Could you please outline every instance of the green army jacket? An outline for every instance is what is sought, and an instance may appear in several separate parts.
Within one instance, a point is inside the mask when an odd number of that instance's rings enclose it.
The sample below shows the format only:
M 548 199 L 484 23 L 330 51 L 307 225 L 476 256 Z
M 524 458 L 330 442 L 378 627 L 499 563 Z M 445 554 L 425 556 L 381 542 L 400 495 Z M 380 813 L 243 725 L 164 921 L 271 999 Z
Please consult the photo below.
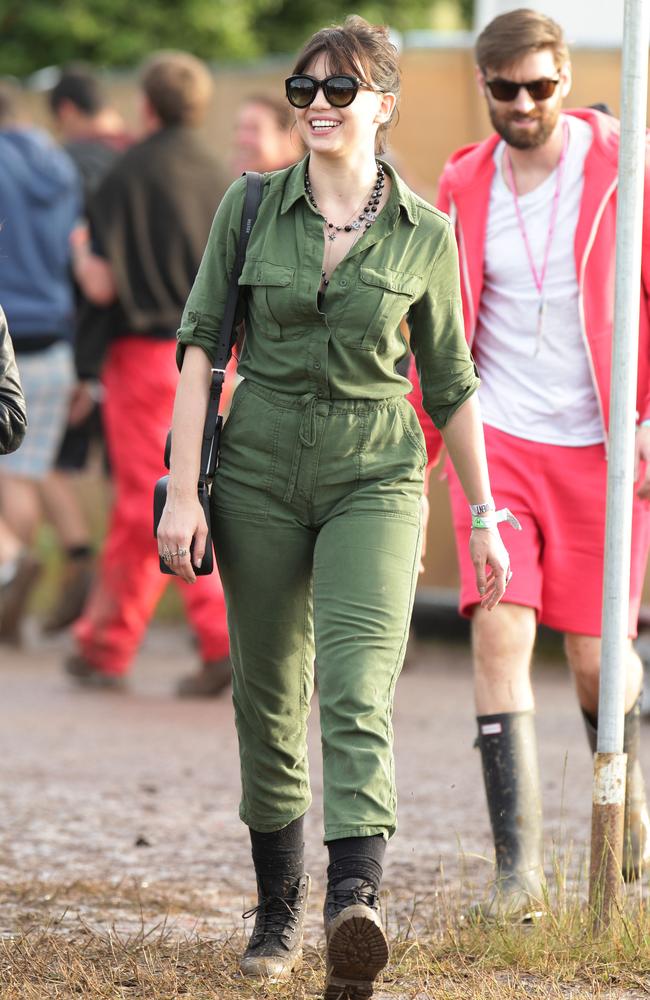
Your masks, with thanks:
M 246 335 L 238 369 L 241 376 L 274 390 L 325 399 L 379 399 L 408 394 L 412 385 L 394 369 L 407 350 L 399 325 L 407 317 L 426 410 L 438 427 L 443 427 L 454 412 L 480 384 L 463 332 L 457 250 L 453 231 L 448 218 L 411 192 L 388 164 L 383 165 L 393 181 L 388 201 L 374 224 L 360 238 L 332 274 L 321 308 L 317 307 L 324 247 L 323 220 L 305 197 L 304 179 L 308 158 L 296 165 L 265 176 L 263 198 L 250 240 L 240 283 L 248 288 Z M 185 345 L 198 345 L 213 357 L 226 298 L 229 274 L 234 264 L 246 182 L 242 177 L 230 186 L 215 216 L 205 253 L 181 319 L 178 357 L 180 365 Z

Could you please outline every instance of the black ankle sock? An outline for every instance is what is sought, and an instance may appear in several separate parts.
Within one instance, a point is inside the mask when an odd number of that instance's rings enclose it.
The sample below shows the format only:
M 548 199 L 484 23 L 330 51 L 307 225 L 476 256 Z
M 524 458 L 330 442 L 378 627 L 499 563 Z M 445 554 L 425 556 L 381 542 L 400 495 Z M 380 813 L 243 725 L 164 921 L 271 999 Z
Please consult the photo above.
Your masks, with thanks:
M 282 894 L 282 889 L 287 881 L 299 878 L 304 872 L 304 852 L 303 817 L 300 817 L 280 830 L 271 832 L 259 832 L 249 828 L 253 861 L 258 880 L 267 894 Z
M 386 847 L 386 839 L 381 835 L 365 837 L 344 838 L 327 842 L 330 861 L 327 872 L 328 886 L 333 887 L 343 880 L 350 878 L 359 878 L 366 879 L 378 890 L 380 886 L 383 873 L 383 863 Z
M 65 553 L 67 558 L 72 561 L 85 559 L 91 556 L 93 551 L 91 545 L 87 544 L 88 545 L 80 545 L 67 547 Z

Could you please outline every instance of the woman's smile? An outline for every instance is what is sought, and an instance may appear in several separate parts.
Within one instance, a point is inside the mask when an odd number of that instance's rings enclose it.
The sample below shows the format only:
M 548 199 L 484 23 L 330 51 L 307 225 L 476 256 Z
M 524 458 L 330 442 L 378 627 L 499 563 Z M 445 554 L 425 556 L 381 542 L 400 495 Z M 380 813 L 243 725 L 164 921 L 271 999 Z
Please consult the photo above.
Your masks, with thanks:
M 310 134 L 314 135 L 322 135 L 331 134 L 343 123 L 339 120 L 324 116 L 316 116 L 308 121 Z

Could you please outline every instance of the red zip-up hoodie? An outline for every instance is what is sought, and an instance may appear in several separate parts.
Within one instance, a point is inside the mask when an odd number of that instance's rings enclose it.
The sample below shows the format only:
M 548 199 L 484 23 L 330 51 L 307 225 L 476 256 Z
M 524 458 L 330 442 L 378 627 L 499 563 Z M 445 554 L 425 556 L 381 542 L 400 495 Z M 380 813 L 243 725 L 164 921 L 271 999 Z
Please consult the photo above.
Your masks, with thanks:
M 620 127 L 618 120 L 594 110 L 581 109 L 564 112 L 587 121 L 593 131 L 593 141 L 584 163 L 584 186 L 575 237 L 574 254 L 579 293 L 580 318 L 589 365 L 606 436 L 609 424 L 612 339 L 613 333 L 618 148 Z M 454 225 L 459 249 L 463 310 L 466 336 L 471 348 L 474 341 L 483 283 L 485 242 L 492 181 L 495 170 L 493 154 L 500 137 L 494 133 L 486 141 L 459 149 L 447 162 L 440 179 L 437 207 L 449 215 Z M 638 420 L 650 419 L 650 169 L 650 160 L 647 156 L 643 216 L 643 248 L 637 396 Z M 438 460 L 443 440 L 423 408 L 421 390 L 413 360 L 409 374 L 415 388 L 409 397 L 416 410 L 425 435 L 430 466 Z

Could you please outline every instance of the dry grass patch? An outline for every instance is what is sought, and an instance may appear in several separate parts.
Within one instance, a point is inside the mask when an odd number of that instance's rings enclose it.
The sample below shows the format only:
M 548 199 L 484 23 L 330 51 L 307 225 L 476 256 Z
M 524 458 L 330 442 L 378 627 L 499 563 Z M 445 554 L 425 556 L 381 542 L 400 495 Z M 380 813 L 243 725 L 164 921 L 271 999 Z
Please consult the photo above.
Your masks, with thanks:
M 377 1000 L 557 1000 L 630 1000 L 650 997 L 650 914 L 643 899 L 629 900 L 625 911 L 610 931 L 596 939 L 591 935 L 587 909 L 577 902 L 531 926 L 461 926 L 449 918 L 442 904 L 431 903 L 430 931 L 416 936 L 409 921 L 393 938 L 391 963 L 376 993 Z M 63 932 L 55 922 L 37 929 L 32 914 L 31 930 L 0 940 L 0 1000 L 37 1000 L 82 997 L 86 1000 L 115 1000 L 119 998 L 210 1000 L 305 1000 L 321 996 L 324 968 L 323 949 L 306 948 L 304 968 L 287 986 L 267 986 L 240 978 L 237 962 L 245 938 L 239 933 L 214 939 L 181 936 L 165 918 L 149 927 L 144 918 L 140 932 L 128 935 L 111 930 L 99 932 L 79 919 L 74 929 Z

